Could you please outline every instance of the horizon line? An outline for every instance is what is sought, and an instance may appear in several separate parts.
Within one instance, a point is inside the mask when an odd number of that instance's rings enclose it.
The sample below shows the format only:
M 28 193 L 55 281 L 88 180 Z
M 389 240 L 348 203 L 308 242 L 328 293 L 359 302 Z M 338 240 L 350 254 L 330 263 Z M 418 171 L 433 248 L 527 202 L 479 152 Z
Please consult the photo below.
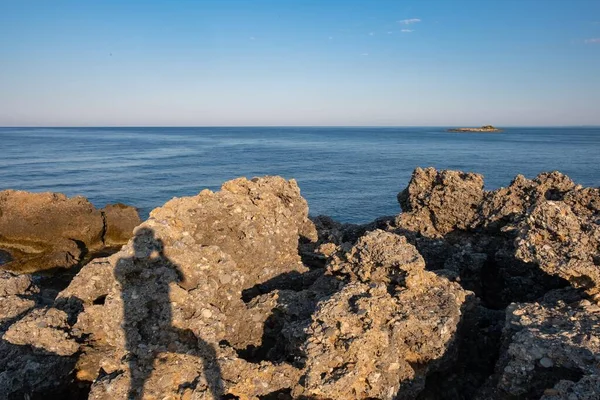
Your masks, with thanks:
M 481 125 L 473 124 L 465 124 L 463 125 L 5 125 L 0 125 L 0 129 L 15 128 L 115 128 L 445 128 L 468 127 L 478 127 Z M 582 125 L 493 125 L 497 128 L 600 128 L 600 124 L 584 124 Z

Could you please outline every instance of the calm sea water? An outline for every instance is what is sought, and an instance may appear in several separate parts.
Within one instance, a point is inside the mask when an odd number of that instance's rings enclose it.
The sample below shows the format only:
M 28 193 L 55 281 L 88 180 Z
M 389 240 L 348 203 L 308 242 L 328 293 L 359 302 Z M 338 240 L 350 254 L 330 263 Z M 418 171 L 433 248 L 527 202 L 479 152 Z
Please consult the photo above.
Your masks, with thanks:
M 582 185 L 600 186 L 600 128 L 510 128 L 499 134 L 474 134 L 448 133 L 442 128 L 0 128 L 0 189 L 10 188 L 34 191 L 53 191 L 86 196 L 97 206 L 120 201 L 138 207 L 144 217 L 153 209 L 175 196 L 193 195 L 205 188 L 217 190 L 224 181 L 241 176 L 279 175 L 297 180 L 313 215 L 325 214 L 345 222 L 367 222 L 379 216 L 396 214 L 400 211 L 395 195 L 406 186 L 414 168 L 430 166 L 482 173 L 488 189 L 506 186 L 518 172 L 530 178 L 543 171 L 560 170 Z

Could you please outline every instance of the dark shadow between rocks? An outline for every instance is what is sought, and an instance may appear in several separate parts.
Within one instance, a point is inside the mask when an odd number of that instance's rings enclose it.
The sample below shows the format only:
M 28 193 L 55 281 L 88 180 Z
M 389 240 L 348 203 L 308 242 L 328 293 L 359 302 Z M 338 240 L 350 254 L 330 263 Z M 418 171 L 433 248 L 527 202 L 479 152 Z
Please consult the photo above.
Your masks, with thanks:
M 474 232 L 454 231 L 439 238 L 426 237 L 417 232 L 396 228 L 395 233 L 403 235 L 414 245 L 425 260 L 427 270 L 434 272 L 445 269 L 444 275 L 450 279 L 459 283 L 464 289 L 473 291 L 485 307 L 495 310 L 504 310 L 511 302 L 529 302 L 537 300 L 550 290 L 568 287 L 569 282 L 559 277 L 550 275 L 533 263 L 525 263 L 515 257 L 514 238 L 500 234 L 490 234 Z
M 461 307 L 461 318 L 451 344 L 442 358 L 436 361 L 441 368 L 427 375 L 424 389 L 417 395 L 417 400 L 435 400 L 439 399 L 454 400 L 474 399 L 479 389 L 494 372 L 499 356 L 502 332 L 505 317 L 503 311 L 491 310 L 481 306 L 475 297 L 471 296 Z
M 305 396 L 293 397 L 291 394 L 291 389 L 283 389 L 261 396 L 257 396 L 261 400 L 321 400 L 316 397 L 312 396 Z
M 300 350 L 295 345 L 291 345 L 282 333 L 285 323 L 297 322 L 298 316 L 289 314 L 283 311 L 294 305 L 290 301 L 289 296 L 279 296 L 277 307 L 273 308 L 264 323 L 262 340 L 259 346 L 250 345 L 243 349 L 235 349 L 239 357 L 249 362 L 256 363 L 263 361 L 269 361 L 277 363 L 286 362 L 301 368 L 299 361 Z M 320 239 L 315 243 L 306 238 L 301 236 L 298 243 L 298 252 L 304 265 L 310 269 L 305 272 L 292 271 L 280 274 L 264 282 L 255 285 L 242 291 L 242 300 L 247 304 L 251 303 L 255 298 L 275 291 L 292 292 L 301 292 L 311 287 L 319 278 L 323 277 L 325 270 L 326 257 L 318 255 L 315 251 L 318 242 L 326 239 L 320 234 Z M 317 302 L 313 302 L 302 314 L 312 314 Z
M 475 295 L 461 307 L 461 319 L 451 345 L 442 358 L 431 362 L 434 370 L 426 378 L 420 377 L 418 382 L 403 382 L 396 398 L 402 398 L 402 392 L 406 393 L 411 385 L 425 386 L 418 400 L 447 399 L 456 400 L 474 398 L 477 391 L 493 373 L 499 355 L 501 334 L 504 321 L 504 309 L 512 300 L 495 295 L 506 288 L 501 276 L 494 276 L 494 271 L 500 268 L 497 263 L 503 259 L 490 258 L 489 254 L 495 255 L 499 248 L 499 243 L 483 243 L 481 256 L 469 261 L 479 264 L 470 270 L 456 270 L 454 275 L 448 271 L 446 261 L 458 251 L 454 245 L 465 238 L 451 237 L 440 240 L 424 238 L 413 232 L 395 232 L 407 237 L 425 258 L 427 269 L 444 277 L 460 282 L 465 289 L 472 290 L 481 297 L 486 298 L 490 304 L 477 300 Z M 298 319 L 288 311 L 294 306 L 295 296 L 286 296 L 285 291 L 300 292 L 309 288 L 325 274 L 325 257 L 317 263 L 310 257 L 309 271 L 304 273 L 294 272 L 285 273 L 243 291 L 242 298 L 245 303 L 250 303 L 257 297 L 275 291 L 281 291 L 277 307 L 272 309 L 271 314 L 265 321 L 261 345 L 237 350 L 239 356 L 249 362 L 258 363 L 265 361 L 289 363 L 299 368 L 303 367 L 302 354 L 298 343 L 290 343 L 282 331 L 287 323 L 295 323 Z M 359 229 L 360 233 L 341 233 L 343 237 L 353 243 L 363 234 L 372 229 Z M 388 288 L 391 295 L 395 294 L 395 284 L 402 284 L 402 276 L 391 276 L 390 281 L 395 282 Z M 319 293 L 320 297 L 314 301 L 312 309 L 307 312 L 309 322 L 311 314 L 315 311 L 318 300 L 334 293 Z M 315 250 L 307 247 L 308 243 L 299 241 L 299 254 L 308 253 Z M 289 392 L 283 390 L 273 394 L 285 399 L 289 398 Z M 321 223 L 325 222 L 333 231 L 335 223 L 321 217 Z M 484 279 L 491 279 L 499 285 L 481 284 Z M 455 265 L 467 261 L 459 257 L 452 261 Z M 553 285 L 548 285 L 540 293 L 541 297 Z M 416 370 L 428 367 L 413 365 Z M 368 224 L 374 227 L 380 224 Z M 326 242 L 327 237 L 320 239 Z M 264 397 L 268 399 L 279 397 Z
M 122 258 L 116 263 L 115 276 L 121 285 L 121 295 L 124 306 L 124 318 L 123 327 L 126 339 L 130 376 L 129 399 L 142 399 L 144 391 L 144 385 L 152 373 L 154 361 L 160 352 L 178 352 L 195 355 L 202 359 L 205 377 L 212 395 L 216 399 L 223 397 L 223 383 L 215 349 L 212 345 L 197 336 L 190 330 L 182 330 L 172 325 L 172 312 L 169 294 L 171 282 L 178 283 L 184 279 L 180 268 L 164 255 L 162 241 L 156 238 L 153 230 L 146 227 L 136 232 L 133 243 L 135 255 L 129 258 Z
M 11 256 L 10 253 L 4 250 L 0 249 L 0 266 L 1 266 L 13 260 Z
M 278 290 L 289 290 L 298 292 L 306 289 L 312 285 L 317 279 L 323 275 L 324 271 L 323 269 L 317 269 L 302 273 L 295 271 L 287 272 L 276 276 L 264 282 L 251 287 L 242 291 L 242 299 L 245 303 L 249 303 L 253 299 L 261 295 L 269 293 Z
M 14 345 L 0 338 L 0 386 L 3 391 L 0 395 L 0 399 L 16 400 L 20 399 L 43 400 L 83 400 L 88 398 L 91 382 L 78 381 L 73 373 L 77 360 L 77 356 L 65 357 L 44 350 L 25 345 Z
M 538 399 L 543 395 L 545 390 L 554 387 L 560 380 L 567 380 L 575 382 L 579 381 L 584 375 L 582 372 L 576 369 L 571 369 L 563 367 L 555 367 L 545 368 L 541 366 L 536 366 L 532 374 L 530 390 L 523 397 L 526 399 Z
M 294 296 L 285 295 L 291 292 L 302 292 L 312 286 L 325 273 L 324 269 L 314 269 L 303 273 L 295 271 L 281 274 L 263 283 L 254 286 L 242 292 L 242 298 L 245 303 L 251 303 L 253 299 L 265 294 L 275 291 L 281 291 L 277 306 L 271 310 L 271 314 L 266 319 L 263 326 L 263 334 L 260 346 L 251 345 L 243 349 L 236 349 L 239 357 L 249 362 L 258 363 L 262 361 L 269 361 L 277 363 L 286 362 L 301 367 L 298 363 L 300 351 L 297 347 L 299 343 L 291 344 L 282 332 L 286 323 L 294 323 L 303 317 L 311 315 L 316 305 L 316 301 L 306 300 L 302 305 L 302 317 L 286 311 L 297 306 L 298 299 L 294 302 Z
M 494 373 L 500 356 L 506 307 L 513 302 L 530 302 L 538 300 L 551 290 L 570 286 L 566 280 L 548 274 L 532 263 L 526 263 L 516 258 L 513 237 L 499 233 L 491 234 L 480 232 L 453 231 L 440 238 L 430 238 L 413 231 L 396 229 L 395 233 L 403 235 L 415 246 L 426 262 L 426 269 L 458 283 L 465 289 L 474 292 L 474 296 L 461 307 L 461 319 L 451 345 L 442 358 L 435 362 L 440 364 L 440 369 L 427 375 L 424 390 L 418 395 L 417 400 L 434 400 L 438 399 L 459 400 L 476 398 L 478 391 Z M 563 379 L 568 379 L 572 374 L 562 374 Z M 547 384 L 550 379 L 543 379 Z

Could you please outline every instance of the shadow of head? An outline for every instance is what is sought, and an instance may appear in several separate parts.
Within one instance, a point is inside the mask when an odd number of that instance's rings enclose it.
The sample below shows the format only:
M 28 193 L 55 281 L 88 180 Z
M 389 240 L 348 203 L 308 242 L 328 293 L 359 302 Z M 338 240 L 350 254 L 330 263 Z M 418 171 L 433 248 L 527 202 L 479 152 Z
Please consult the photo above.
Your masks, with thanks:
M 155 234 L 153 230 L 149 228 L 141 228 L 135 232 L 133 240 L 134 257 L 138 259 L 149 258 L 159 255 L 162 255 L 163 251 L 163 244 L 161 240 L 155 237 Z

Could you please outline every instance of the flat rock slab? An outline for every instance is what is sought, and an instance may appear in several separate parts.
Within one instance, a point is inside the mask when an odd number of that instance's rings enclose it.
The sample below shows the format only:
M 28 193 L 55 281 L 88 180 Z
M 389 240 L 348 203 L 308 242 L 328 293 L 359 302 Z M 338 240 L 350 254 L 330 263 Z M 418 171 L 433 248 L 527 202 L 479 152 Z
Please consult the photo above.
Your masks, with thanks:
M 131 236 L 133 228 L 141 222 L 135 208 L 123 205 L 110 205 L 103 209 L 96 209 L 86 198 L 79 196 L 71 198 L 59 193 L 33 193 L 22 191 L 6 190 L 0 192 L 0 264 L 6 269 L 21 272 L 32 272 L 56 268 L 70 268 L 79 263 L 89 253 L 109 246 L 124 245 Z

